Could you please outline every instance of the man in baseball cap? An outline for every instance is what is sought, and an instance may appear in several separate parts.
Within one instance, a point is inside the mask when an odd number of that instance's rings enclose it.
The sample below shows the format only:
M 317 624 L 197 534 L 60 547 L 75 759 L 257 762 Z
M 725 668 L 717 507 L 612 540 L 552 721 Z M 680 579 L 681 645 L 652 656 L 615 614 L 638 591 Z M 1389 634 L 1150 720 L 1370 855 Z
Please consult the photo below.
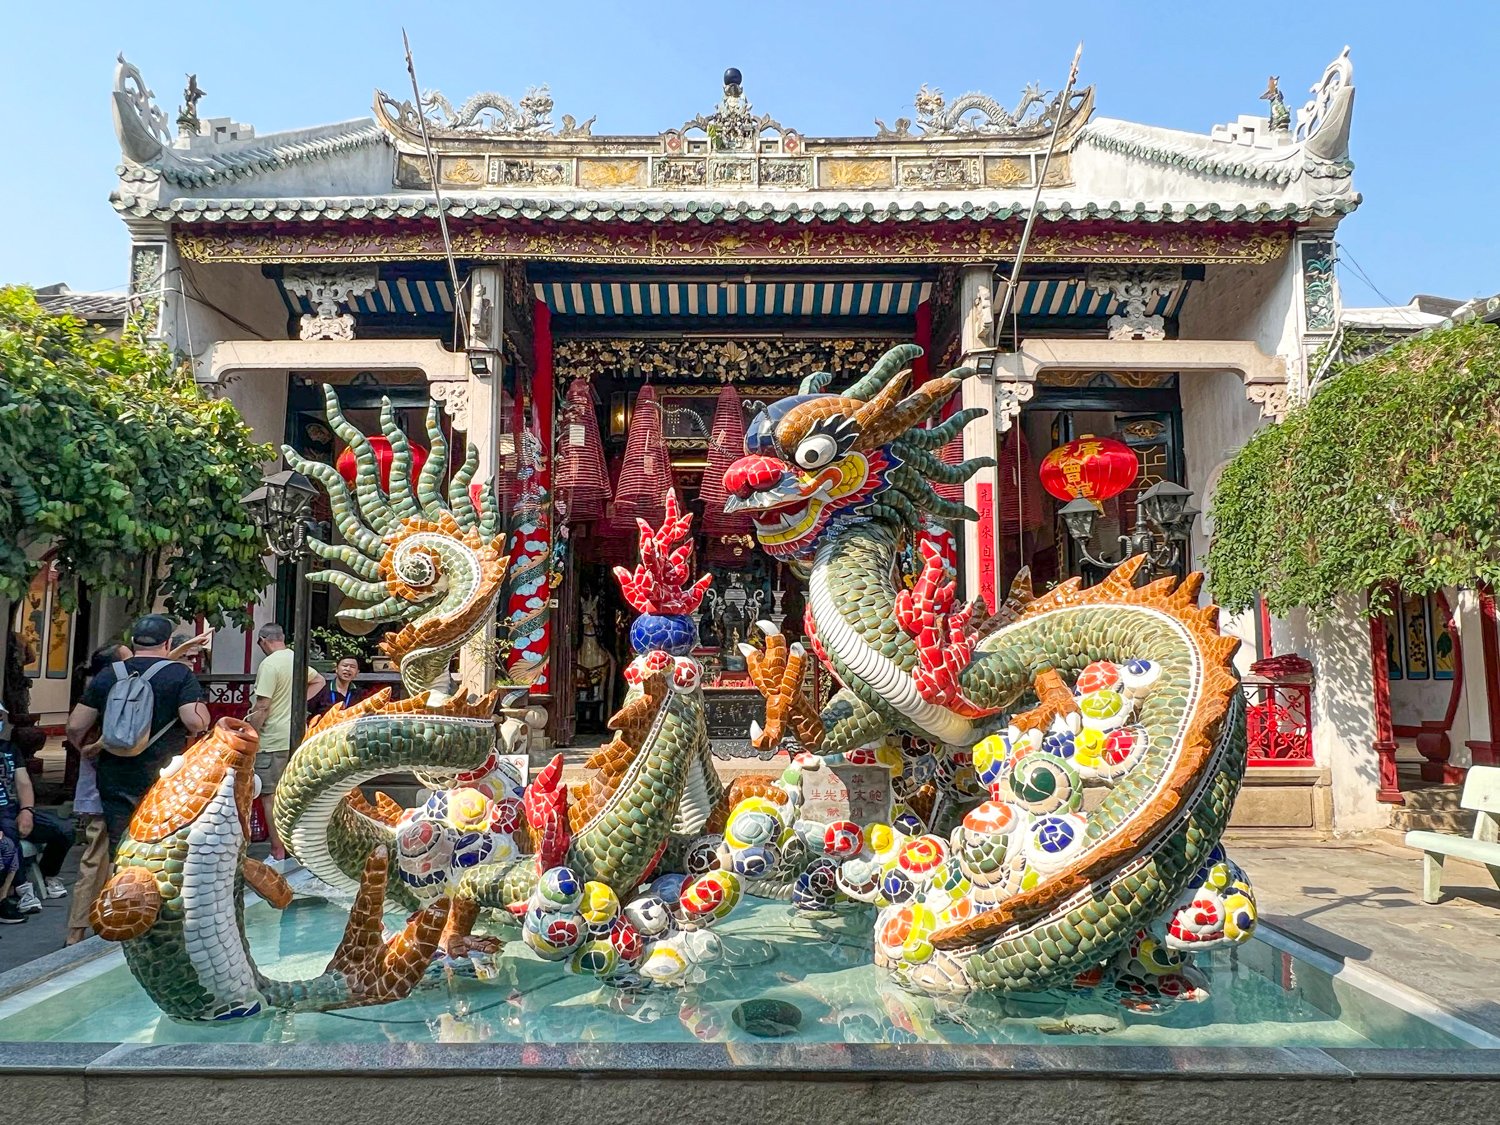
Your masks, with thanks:
M 131 630 L 132 646 L 137 656 L 143 655 L 142 649 L 152 649 L 166 646 L 174 633 L 174 624 L 170 618 L 159 614 L 148 614 L 136 620 Z

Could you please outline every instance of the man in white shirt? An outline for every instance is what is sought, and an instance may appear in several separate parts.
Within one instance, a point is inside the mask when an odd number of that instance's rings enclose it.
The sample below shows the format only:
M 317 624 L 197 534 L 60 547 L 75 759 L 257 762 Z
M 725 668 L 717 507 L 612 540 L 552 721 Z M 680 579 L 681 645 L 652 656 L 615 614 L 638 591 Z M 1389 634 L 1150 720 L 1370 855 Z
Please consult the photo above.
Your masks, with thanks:
M 260 733 L 260 744 L 256 759 L 256 773 L 260 778 L 262 807 L 269 813 L 277 785 L 294 748 L 290 746 L 291 719 L 294 696 L 292 680 L 294 653 L 287 645 L 282 626 L 268 623 L 257 631 L 257 643 L 265 656 L 258 669 L 254 689 L 255 700 L 245 720 Z M 320 673 L 309 667 L 304 691 L 295 704 L 303 707 L 323 690 L 325 679 Z M 268 814 L 266 818 L 271 842 L 271 855 L 277 862 L 285 859 L 287 853 Z

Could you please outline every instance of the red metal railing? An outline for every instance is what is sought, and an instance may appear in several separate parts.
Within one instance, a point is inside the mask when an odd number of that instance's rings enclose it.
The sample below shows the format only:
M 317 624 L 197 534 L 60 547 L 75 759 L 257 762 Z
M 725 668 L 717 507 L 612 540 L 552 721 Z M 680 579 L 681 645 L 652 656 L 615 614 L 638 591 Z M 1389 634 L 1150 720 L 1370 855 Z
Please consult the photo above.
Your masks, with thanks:
M 1252 674 L 1243 681 L 1247 700 L 1248 764 L 1253 767 L 1307 767 L 1315 765 L 1312 742 L 1312 667 L 1306 660 L 1293 654 L 1260 661 L 1252 666 Z
M 253 701 L 253 685 L 255 676 L 247 674 L 205 674 L 198 677 L 207 694 L 206 702 L 212 723 L 217 723 L 220 718 L 227 717 L 242 719 L 246 716 Z

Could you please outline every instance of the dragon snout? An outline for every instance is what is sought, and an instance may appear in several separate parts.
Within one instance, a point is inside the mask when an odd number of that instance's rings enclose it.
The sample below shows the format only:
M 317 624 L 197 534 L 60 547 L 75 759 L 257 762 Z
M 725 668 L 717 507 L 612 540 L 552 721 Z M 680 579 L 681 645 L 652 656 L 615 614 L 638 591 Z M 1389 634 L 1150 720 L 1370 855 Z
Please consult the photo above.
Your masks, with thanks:
M 748 499 L 756 493 L 771 489 L 780 482 L 787 468 L 785 463 L 775 458 L 762 455 L 747 455 L 734 462 L 725 472 L 724 483 L 726 492 L 743 500 Z

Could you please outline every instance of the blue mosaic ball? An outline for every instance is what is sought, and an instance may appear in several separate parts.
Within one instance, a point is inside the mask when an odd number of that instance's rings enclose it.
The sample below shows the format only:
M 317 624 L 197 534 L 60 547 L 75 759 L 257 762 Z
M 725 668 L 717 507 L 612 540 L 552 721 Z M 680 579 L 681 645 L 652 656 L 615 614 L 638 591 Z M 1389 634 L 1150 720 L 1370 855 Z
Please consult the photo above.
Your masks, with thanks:
M 687 615 L 665 615 L 645 614 L 636 619 L 630 630 L 629 639 L 633 652 L 640 655 L 657 649 L 678 656 L 689 655 L 696 646 L 698 639 L 696 627 L 691 617 Z

